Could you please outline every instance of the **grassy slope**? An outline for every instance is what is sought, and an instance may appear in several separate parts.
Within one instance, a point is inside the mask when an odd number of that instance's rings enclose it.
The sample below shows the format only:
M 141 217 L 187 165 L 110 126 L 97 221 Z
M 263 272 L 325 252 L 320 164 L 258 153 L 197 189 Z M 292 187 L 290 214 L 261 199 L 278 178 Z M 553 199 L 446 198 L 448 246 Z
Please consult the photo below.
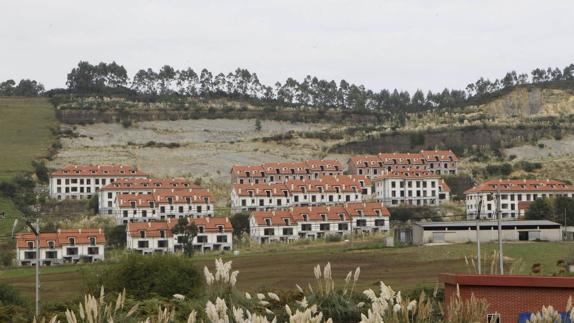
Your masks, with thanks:
M 289 250 L 281 247 L 245 252 L 236 257 L 229 256 L 229 260 L 233 260 L 233 269 L 239 270 L 238 289 L 251 291 L 264 290 L 294 289 L 296 283 L 305 287 L 313 278 L 313 265 L 331 262 L 334 276 L 337 280 L 337 286 L 341 286 L 346 273 L 358 266 L 362 267 L 358 289 L 377 288 L 380 279 L 397 290 L 407 290 L 422 286 L 435 287 L 437 280 L 437 275 L 442 272 L 468 272 L 463 256 L 472 256 L 475 252 L 475 245 L 471 244 L 394 248 L 377 248 L 377 243 L 369 242 L 350 246 L 343 243 L 331 244 L 317 244 Z M 555 264 L 558 259 L 569 259 L 574 245 L 570 243 L 505 243 L 505 256 L 522 260 L 520 268 L 516 268 L 516 272 L 528 274 L 533 263 L 541 262 L 545 269 L 545 274 L 550 275 L 555 271 Z M 54 300 L 64 300 L 82 295 L 83 270 L 91 266 L 70 265 L 66 266 L 42 268 L 42 294 Z M 34 291 L 34 268 L 19 268 L 0 272 L 0 281 L 12 284 L 26 296 L 32 298 Z M 206 265 L 212 268 L 216 254 L 195 255 L 196 261 L 199 269 Z M 485 244 L 483 248 L 483 255 L 491 254 L 496 244 Z M 490 260 L 484 267 L 486 272 L 490 264 Z
M 50 128 L 57 125 L 53 107 L 46 98 L 12 98 L 0 97 L 0 181 L 7 180 L 18 174 L 32 170 L 31 162 L 36 159 L 46 154 L 49 148 L 54 141 Z M 0 211 L 5 211 L 8 217 L 0 222 L 0 235 L 9 233 L 12 225 L 11 219 L 21 215 L 11 202 L 5 198 L 0 196 Z

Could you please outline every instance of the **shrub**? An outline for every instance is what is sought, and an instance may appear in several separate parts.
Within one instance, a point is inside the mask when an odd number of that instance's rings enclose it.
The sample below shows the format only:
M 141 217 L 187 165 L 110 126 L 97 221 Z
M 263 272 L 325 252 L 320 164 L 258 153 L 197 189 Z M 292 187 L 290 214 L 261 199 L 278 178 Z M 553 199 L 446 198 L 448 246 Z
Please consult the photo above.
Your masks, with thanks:
M 436 210 L 430 207 L 418 207 L 402 206 L 397 207 L 389 209 L 391 216 L 391 221 L 398 221 L 405 222 L 409 220 L 414 220 L 416 221 L 424 219 L 429 219 L 433 221 L 440 221 L 441 217 L 437 214 Z
M 340 235 L 332 234 L 328 234 L 330 235 L 326 235 L 325 240 L 327 242 L 338 242 L 342 241 L 342 236 Z
M 193 261 L 189 258 L 171 254 L 157 254 L 149 255 L 131 254 L 121 259 L 119 263 L 96 268 L 96 271 L 88 272 L 88 288 L 95 293 L 103 285 L 108 291 L 120 292 L 125 288 L 128 293 L 139 299 L 149 298 L 154 296 L 171 297 L 175 294 L 182 294 L 188 296 L 197 296 L 202 284 L 201 274 L 196 270 Z
M 25 322 L 30 320 L 30 308 L 28 303 L 18 293 L 12 286 L 0 282 L 0 322 Z
M 521 161 L 519 162 L 518 162 L 514 165 L 515 169 L 521 169 L 527 172 L 531 172 L 538 169 L 541 169 L 543 165 L 541 164 L 543 163 L 535 162 Z
M 503 163 L 505 164 L 497 164 L 487 165 L 485 169 L 488 176 L 495 176 L 499 175 L 506 176 L 510 175 L 512 172 L 512 167 L 513 166 L 508 163 Z
M 123 120 L 122 123 L 121 123 L 124 128 L 130 128 L 132 125 L 132 121 L 130 120 Z

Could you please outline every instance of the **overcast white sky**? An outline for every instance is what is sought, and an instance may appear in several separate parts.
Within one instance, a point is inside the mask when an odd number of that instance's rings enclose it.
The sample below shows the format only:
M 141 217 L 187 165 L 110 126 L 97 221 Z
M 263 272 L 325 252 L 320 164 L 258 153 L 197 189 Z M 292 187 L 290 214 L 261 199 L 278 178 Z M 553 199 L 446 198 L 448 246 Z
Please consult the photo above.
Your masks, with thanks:
M 166 63 L 177 68 L 191 67 L 197 70 L 205 67 L 214 72 L 229 72 L 240 66 L 256 72 L 267 85 L 291 76 L 300 79 L 308 74 L 327 79 L 343 79 L 375 89 L 389 88 L 435 90 L 445 88 L 462 88 L 479 77 L 501 77 L 506 71 L 529 72 L 537 66 L 564 66 L 574 62 L 574 1 L 527 0 L 513 1 L 430 1 L 385 0 L 362 1 L 323 0 L 253 1 L 134 1 L 22 0 L 14 1 L 0 0 L 0 80 L 30 78 L 43 82 L 47 88 L 64 87 L 67 73 L 82 59 L 92 63 L 116 61 L 126 67 L 131 77 L 138 69 L 150 67 L 157 69 Z

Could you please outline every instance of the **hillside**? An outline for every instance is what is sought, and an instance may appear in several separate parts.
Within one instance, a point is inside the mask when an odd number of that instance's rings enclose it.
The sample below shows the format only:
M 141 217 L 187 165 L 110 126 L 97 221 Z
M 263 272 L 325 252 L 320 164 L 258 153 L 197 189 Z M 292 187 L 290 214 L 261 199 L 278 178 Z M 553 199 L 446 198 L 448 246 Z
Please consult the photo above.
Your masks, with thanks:
M 19 174 L 32 171 L 32 161 L 46 156 L 55 140 L 51 130 L 57 128 L 57 121 L 55 117 L 53 107 L 46 98 L 38 98 L 0 97 L 0 181 L 7 181 Z M 8 233 L 12 225 L 12 219 L 21 215 L 10 200 L 0 195 L 0 212 L 5 211 L 8 218 L 0 221 L 0 235 Z

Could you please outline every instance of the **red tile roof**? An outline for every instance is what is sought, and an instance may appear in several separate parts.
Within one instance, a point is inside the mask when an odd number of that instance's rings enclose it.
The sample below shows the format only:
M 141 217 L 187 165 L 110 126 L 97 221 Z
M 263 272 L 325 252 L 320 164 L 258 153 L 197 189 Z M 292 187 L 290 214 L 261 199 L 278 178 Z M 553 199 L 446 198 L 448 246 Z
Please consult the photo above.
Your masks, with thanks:
M 195 184 L 191 181 L 186 179 L 178 178 L 167 179 L 137 178 L 121 178 L 103 187 L 101 190 L 111 191 L 114 190 L 124 190 L 128 189 L 133 190 L 143 190 L 160 189 L 183 188 L 200 188 L 200 186 Z
M 197 226 L 204 226 L 204 232 L 219 232 L 219 226 L 223 226 L 225 232 L 232 232 L 233 228 L 231 223 L 228 217 L 205 217 L 201 218 L 189 218 L 188 221 L 189 223 L 193 223 Z
M 189 202 L 194 203 L 205 203 L 205 199 L 207 198 L 208 203 L 212 203 L 213 199 L 213 194 L 206 189 L 168 189 L 164 190 L 157 190 L 147 194 L 133 193 L 121 193 L 117 195 L 119 207 L 131 207 L 133 201 L 137 207 L 149 207 L 151 201 L 157 204 L 168 203 L 168 199 L 171 198 L 173 204 L 189 204 Z
M 177 225 L 178 221 L 175 219 L 168 218 L 167 221 L 138 222 L 128 223 L 126 229 L 128 236 L 136 238 L 140 238 L 140 231 L 145 231 L 146 238 L 157 238 L 161 237 L 161 231 L 165 231 L 165 237 L 168 238 L 173 237 L 173 228 Z
M 482 192 L 495 192 L 499 190 L 502 192 L 535 192 L 539 191 L 550 192 L 554 191 L 567 192 L 574 192 L 574 186 L 559 181 L 546 179 L 547 180 L 529 179 L 496 179 L 483 182 L 466 191 L 464 194 Z
M 264 163 L 260 165 L 240 166 L 233 166 L 231 172 L 238 176 L 246 176 L 246 172 L 250 171 L 250 177 L 263 177 L 267 174 L 272 174 L 289 175 L 294 174 L 301 175 L 319 171 L 343 171 L 342 164 L 336 160 L 307 160 L 300 162 L 274 162 Z
M 231 173 L 236 175 L 237 176 L 243 177 L 247 176 L 246 172 L 250 172 L 249 177 L 264 177 L 264 170 L 263 166 L 259 165 L 250 165 L 246 166 L 238 165 L 234 165 L 231 170 Z
M 457 156 L 450 150 L 421 150 L 420 154 L 421 154 L 424 159 L 428 162 L 435 161 L 457 161 L 459 160 Z
M 354 217 L 358 217 L 361 210 L 363 217 L 374 217 L 378 215 L 384 217 L 389 217 L 390 213 L 386 207 L 381 203 L 377 202 L 358 202 L 352 203 L 322 206 L 307 206 L 293 207 L 289 209 L 264 211 L 256 211 L 251 213 L 251 216 L 258 225 L 266 226 L 265 219 L 271 219 L 271 226 L 285 226 L 285 219 L 289 219 L 290 225 L 304 222 L 304 215 L 306 215 L 308 222 L 335 221 L 341 221 L 341 215 L 343 215 L 343 221 L 348 221 Z M 324 215 L 325 220 L 322 219 Z
M 292 179 L 288 180 L 283 183 L 256 183 L 233 184 L 233 189 L 238 196 L 249 196 L 249 192 L 253 192 L 253 196 L 266 196 L 269 190 L 272 196 L 284 196 L 284 191 L 291 192 L 302 192 L 302 188 L 305 187 L 306 192 L 319 192 L 320 188 L 325 192 L 336 192 L 336 187 L 341 192 L 360 192 L 362 188 L 371 186 L 371 181 L 368 177 L 359 175 L 329 175 L 314 179 Z
M 429 162 L 438 161 L 458 161 L 458 157 L 450 150 L 423 150 L 418 153 L 380 153 L 377 155 L 370 155 L 354 156 L 350 158 L 349 163 L 359 167 L 381 167 L 391 165 L 423 165 Z
M 40 232 L 40 248 L 48 248 L 48 241 L 53 241 L 56 248 L 64 246 L 69 244 L 69 238 L 75 238 L 75 245 L 85 245 L 90 243 L 89 238 L 94 237 L 96 238 L 96 244 L 100 245 L 106 243 L 105 235 L 102 229 L 94 229 L 92 228 L 88 229 L 85 228 L 81 229 L 61 229 L 56 232 Z M 27 248 L 27 241 L 35 241 L 35 235 L 30 232 L 24 232 L 18 234 L 16 238 L 18 248 Z
M 69 165 L 65 167 L 54 171 L 51 175 L 54 176 L 81 176 L 85 177 L 94 176 L 99 176 L 128 177 L 132 176 L 143 177 L 148 175 L 138 170 L 134 167 L 127 165 Z
M 392 171 L 382 175 L 374 180 L 377 181 L 384 179 L 440 179 L 440 175 L 434 173 L 430 171 L 413 169 L 407 169 L 401 170 Z

